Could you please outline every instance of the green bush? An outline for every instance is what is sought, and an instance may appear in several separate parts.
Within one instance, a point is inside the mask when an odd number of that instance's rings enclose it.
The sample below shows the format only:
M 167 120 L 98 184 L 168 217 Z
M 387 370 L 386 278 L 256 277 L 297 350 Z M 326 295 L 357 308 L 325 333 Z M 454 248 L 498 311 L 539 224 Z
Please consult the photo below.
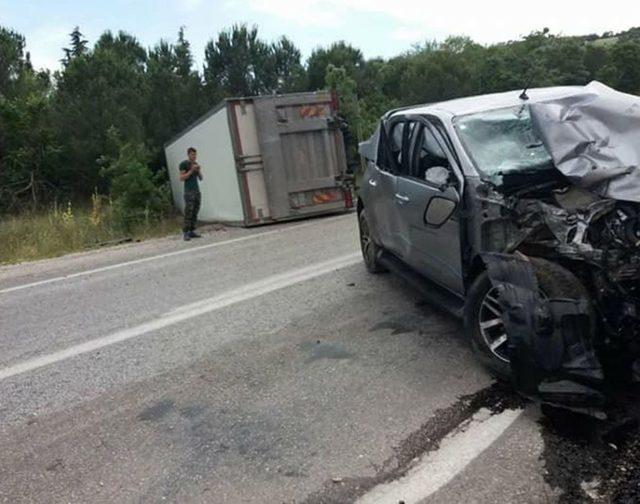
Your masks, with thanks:
M 113 207 L 113 216 L 114 226 L 124 231 L 129 231 L 135 226 L 159 220 L 166 216 L 171 209 L 171 196 L 169 184 L 162 172 L 153 173 L 147 163 L 149 155 L 144 146 L 120 142 L 117 132 L 111 131 L 109 135 L 117 153 L 114 157 L 103 156 L 100 161 L 102 165 L 102 175 L 111 181 L 110 193 Z

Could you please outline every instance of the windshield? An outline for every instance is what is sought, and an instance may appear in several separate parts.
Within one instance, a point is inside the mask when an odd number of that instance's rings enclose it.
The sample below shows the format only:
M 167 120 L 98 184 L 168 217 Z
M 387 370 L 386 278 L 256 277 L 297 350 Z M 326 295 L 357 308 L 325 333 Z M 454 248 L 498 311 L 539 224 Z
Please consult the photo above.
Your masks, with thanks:
M 553 167 L 553 163 L 549 154 L 539 138 L 534 134 L 528 106 L 518 106 L 512 108 L 495 110 L 459 117 L 456 122 L 458 131 L 465 148 L 479 170 L 485 175 L 494 176 L 516 171 L 527 171 L 544 169 Z

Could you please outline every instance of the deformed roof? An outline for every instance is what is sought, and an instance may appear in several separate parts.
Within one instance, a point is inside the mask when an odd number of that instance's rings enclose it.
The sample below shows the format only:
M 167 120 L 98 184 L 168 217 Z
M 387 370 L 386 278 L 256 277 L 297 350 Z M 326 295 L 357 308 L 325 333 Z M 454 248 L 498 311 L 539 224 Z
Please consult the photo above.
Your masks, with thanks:
M 453 116 L 457 116 L 520 105 L 524 102 L 520 97 L 522 90 L 467 97 L 401 109 L 403 114 L 427 114 L 436 110 L 447 112 Z M 528 103 L 534 103 L 557 99 L 578 94 L 585 91 L 582 86 L 564 86 L 560 87 L 536 88 L 527 90 Z

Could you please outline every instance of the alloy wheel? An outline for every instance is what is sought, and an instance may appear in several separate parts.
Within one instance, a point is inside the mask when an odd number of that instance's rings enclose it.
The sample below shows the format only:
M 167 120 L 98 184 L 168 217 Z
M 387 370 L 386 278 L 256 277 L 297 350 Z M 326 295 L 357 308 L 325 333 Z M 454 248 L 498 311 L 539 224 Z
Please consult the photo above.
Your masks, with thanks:
M 362 217 L 360 219 L 360 242 L 363 255 L 365 260 L 367 264 L 373 264 L 375 261 L 375 256 L 374 258 L 375 250 L 371 238 L 366 218 Z
M 487 347 L 493 355 L 502 361 L 508 363 L 508 340 L 505 326 L 503 320 L 503 311 L 499 301 L 499 291 L 494 286 L 485 294 L 480 307 L 478 320 L 480 333 Z

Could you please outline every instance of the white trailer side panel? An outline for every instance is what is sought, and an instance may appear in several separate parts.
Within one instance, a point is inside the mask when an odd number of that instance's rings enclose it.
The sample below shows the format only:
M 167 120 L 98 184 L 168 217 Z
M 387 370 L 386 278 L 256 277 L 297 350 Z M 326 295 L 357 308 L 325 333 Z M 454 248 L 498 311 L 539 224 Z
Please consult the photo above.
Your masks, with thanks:
M 198 161 L 202 168 L 203 180 L 199 183 L 202 196 L 202 204 L 198 220 L 209 221 L 244 222 L 244 216 L 227 113 L 227 107 L 224 106 L 207 117 L 166 146 L 165 150 L 175 206 L 184 212 L 183 183 L 179 179 L 179 165 L 187 156 L 186 150 L 191 146 L 198 150 Z

